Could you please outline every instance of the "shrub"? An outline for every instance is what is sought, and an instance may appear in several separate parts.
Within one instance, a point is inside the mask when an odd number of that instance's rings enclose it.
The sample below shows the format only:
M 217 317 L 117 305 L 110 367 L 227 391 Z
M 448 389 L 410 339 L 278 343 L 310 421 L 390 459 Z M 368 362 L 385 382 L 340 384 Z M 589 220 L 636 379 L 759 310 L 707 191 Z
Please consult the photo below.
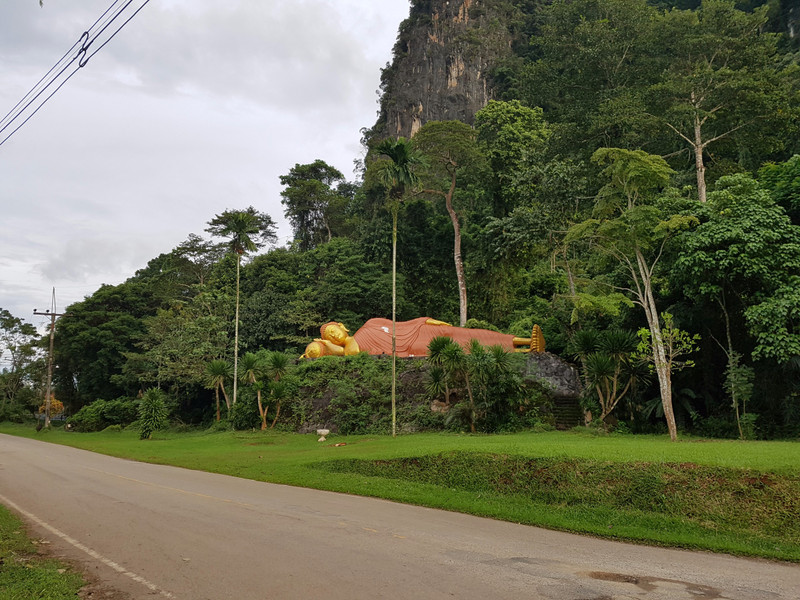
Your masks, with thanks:
M 230 419 L 230 423 L 235 430 L 249 430 L 255 428 L 260 428 L 260 418 L 255 394 L 249 390 L 243 389 L 240 394 L 237 394 L 237 403 L 232 407 Z
M 232 428 L 230 421 L 227 419 L 222 419 L 219 421 L 213 421 L 206 431 L 209 433 L 221 432 L 230 431 Z
M 7 421 L 15 423 L 24 423 L 25 421 L 30 419 L 31 413 L 18 403 L 6 403 L 1 405 L 0 406 L 0 422 Z
M 81 408 L 76 414 L 69 418 L 68 423 L 72 424 L 76 431 L 91 432 L 100 431 L 112 425 L 127 426 L 137 419 L 136 401 L 125 397 L 109 401 L 99 399 Z
M 475 329 L 483 329 L 497 332 L 501 331 L 495 326 L 487 321 L 471 318 L 466 321 L 465 326 L 466 328 Z

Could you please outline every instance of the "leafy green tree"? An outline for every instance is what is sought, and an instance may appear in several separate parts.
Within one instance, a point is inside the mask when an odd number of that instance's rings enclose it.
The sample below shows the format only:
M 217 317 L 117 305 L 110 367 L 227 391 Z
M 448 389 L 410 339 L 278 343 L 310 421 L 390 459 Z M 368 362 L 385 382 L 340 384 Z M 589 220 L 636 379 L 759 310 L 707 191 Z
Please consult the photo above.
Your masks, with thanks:
M 299 250 L 306 251 L 323 242 L 330 242 L 335 232 L 343 223 L 345 210 L 349 201 L 347 195 L 340 193 L 339 188 L 346 183 L 342 173 L 320 159 L 308 164 L 296 164 L 288 174 L 280 177 L 280 182 L 285 188 L 281 193 L 281 201 L 285 208 L 285 215 L 291 223 Z
M 753 358 L 771 358 L 782 364 L 797 362 L 800 351 L 800 276 L 792 275 L 783 285 L 774 290 L 773 294 L 760 303 L 747 309 L 745 315 L 750 330 L 756 337 L 756 346 L 753 352 Z
M 690 360 L 679 361 L 678 357 L 692 353 L 697 349 L 700 338 L 698 334 L 693 335 L 674 326 L 674 318 L 672 314 L 667 312 L 660 314 L 664 324 L 660 329 L 663 358 L 663 367 L 669 375 L 685 368 L 694 366 L 694 362 Z M 659 358 L 659 352 L 654 343 L 651 331 L 647 328 L 643 328 L 638 331 L 639 341 L 634 357 L 640 360 L 652 362 L 654 366 Z
M 116 286 L 104 285 L 84 300 L 67 307 L 68 318 L 59 319 L 56 325 L 54 351 L 56 396 L 74 412 L 82 406 L 99 398 L 110 399 L 126 396 L 133 398 L 141 388 L 137 376 L 124 370 L 128 354 L 137 350 L 136 345 L 146 331 L 144 318 L 155 315 L 163 301 L 153 295 L 149 281 L 131 279 Z
M 471 183 L 477 197 L 470 211 L 468 279 L 481 282 L 479 286 L 474 286 L 470 304 L 475 313 L 495 324 L 508 322 L 511 314 L 525 309 L 529 295 L 528 282 L 531 265 L 539 261 L 546 250 L 543 242 L 554 230 L 563 229 L 564 223 L 556 224 L 550 217 L 562 211 L 562 197 L 568 198 L 567 206 L 574 206 L 574 186 L 566 184 L 562 177 L 570 167 L 558 169 L 553 161 L 548 165 L 548 153 L 552 130 L 545 121 L 540 108 L 531 108 L 513 99 L 508 102 L 492 101 L 475 115 L 475 127 L 478 133 L 478 145 L 489 166 L 489 175 Z
M 237 392 L 238 368 L 240 283 L 241 258 L 245 253 L 254 251 L 267 243 L 276 241 L 275 224 L 271 217 L 264 213 L 260 213 L 251 206 L 244 210 L 233 211 L 229 210 L 223 212 L 210 221 L 206 230 L 213 236 L 229 238 L 229 249 L 236 254 L 236 296 L 234 326 L 235 328 L 234 351 L 233 396 L 232 403 L 236 404 Z
M 530 106 L 541 106 L 555 131 L 553 142 L 559 153 L 568 156 L 577 154 L 586 159 L 599 147 L 637 148 L 648 144 L 654 125 L 646 112 L 644 92 L 660 71 L 657 60 L 662 50 L 655 45 L 658 12 L 644 0 L 557 0 L 540 8 L 538 32 L 531 38 L 533 61 L 526 61 L 513 80 L 509 94 Z
M 463 176 L 465 170 L 479 170 L 482 157 L 476 142 L 476 132 L 466 124 L 456 121 L 435 121 L 425 124 L 415 135 L 412 141 L 415 148 L 427 159 L 421 177 L 424 188 L 423 193 L 442 197 L 453 227 L 454 237 L 454 247 L 453 254 L 459 293 L 459 321 L 462 328 L 467 322 L 467 287 L 461 248 L 462 242 L 460 217 L 453 204 L 459 175 Z
M 721 178 L 708 198 L 708 210 L 706 220 L 681 240 L 681 252 L 673 268 L 673 278 L 695 302 L 709 304 L 708 314 L 718 314 L 725 334 L 714 338 L 727 359 L 726 374 L 738 380 L 746 368 L 741 357 L 752 344 L 750 334 L 766 343 L 752 357 L 778 358 L 783 352 L 774 353 L 768 338 L 780 343 L 790 338 L 791 320 L 789 313 L 774 313 L 766 307 L 778 302 L 780 286 L 792 287 L 789 282 L 790 274 L 800 271 L 800 228 L 793 226 L 784 211 L 757 182 L 747 175 L 740 174 Z M 744 405 L 745 396 L 731 398 L 740 434 L 744 436 L 738 408 Z M 728 391 L 734 393 L 745 388 L 737 385 L 726 385 Z M 747 314 L 753 315 L 753 321 L 744 321 Z M 766 333 L 769 329 L 775 332 L 775 338 Z
M 303 271 L 308 252 L 303 253 L 285 248 L 276 248 L 267 253 L 256 256 L 242 271 L 242 296 L 240 342 L 243 348 L 253 352 L 265 347 L 281 349 L 307 343 L 313 329 L 297 329 L 288 317 L 289 305 L 301 294 L 303 299 L 313 300 L 313 291 L 304 291 L 310 284 L 305 278 Z M 321 316 L 313 322 L 318 327 L 323 318 Z
M 135 344 L 140 351 L 125 354 L 127 360 L 123 368 L 123 373 L 132 374 L 145 384 L 155 384 L 158 389 L 169 389 L 171 394 L 180 395 L 180 389 L 188 390 L 202 384 L 205 366 L 210 361 L 226 355 L 229 348 L 228 323 L 226 316 L 229 312 L 231 298 L 223 292 L 191 290 L 196 294 L 187 301 L 173 301 L 169 308 L 159 309 L 155 316 L 143 318 L 146 330 Z
M 331 243 L 322 245 L 305 255 L 298 269 L 298 274 L 307 285 L 299 290 L 300 298 L 311 302 L 315 309 L 328 320 L 333 319 L 350 324 L 357 324 L 375 316 L 385 316 L 390 302 L 390 275 L 378 264 L 367 259 L 360 247 L 352 241 L 344 239 L 334 239 Z M 395 285 L 397 290 L 402 290 L 404 281 L 402 277 Z M 402 309 L 405 303 L 402 298 L 395 303 Z M 320 325 L 318 320 L 316 328 Z
M 777 35 L 764 32 L 769 7 L 763 5 L 750 13 L 738 10 L 732 0 L 703 0 L 699 10 L 674 10 L 665 13 L 658 23 L 659 47 L 665 51 L 661 57 L 665 68 L 660 80 L 651 87 L 651 104 L 653 112 L 665 126 L 687 145 L 694 157 L 698 196 L 701 202 L 706 202 L 706 156 L 710 147 L 740 138 L 742 147 L 768 143 L 770 150 L 780 149 L 780 122 L 789 123 L 795 113 L 790 104 L 792 75 L 778 65 Z
M 595 212 L 596 218 L 588 219 L 573 226 L 565 237 L 568 244 L 583 239 L 590 242 L 593 249 L 610 258 L 623 267 L 629 286 L 617 286 L 617 290 L 627 293 L 644 311 L 652 341 L 653 360 L 658 379 L 662 404 L 671 440 L 677 439 L 677 431 L 672 404 L 671 370 L 667 354 L 667 341 L 662 334 L 661 320 L 654 293 L 654 278 L 668 241 L 678 232 L 697 223 L 696 217 L 670 213 L 658 200 L 660 191 L 668 184 L 673 171 L 661 157 L 650 155 L 640 150 L 635 151 L 613 148 L 599 149 L 592 158 L 604 167 L 603 174 L 609 181 L 598 194 Z
M 160 429 L 165 428 L 168 423 L 168 418 L 169 414 L 166 405 L 163 392 L 152 387 L 143 394 L 138 407 L 138 412 L 140 431 L 140 440 L 151 439 L 154 432 Z
M 402 137 L 396 140 L 386 139 L 375 148 L 377 155 L 386 159 L 381 161 L 374 167 L 378 174 L 379 179 L 386 189 L 388 203 L 392 216 L 392 391 L 391 395 L 392 409 L 392 435 L 396 438 L 396 337 L 397 279 L 397 224 L 400 205 L 405 197 L 406 193 L 419 184 L 419 178 L 415 171 L 416 167 L 422 164 L 422 159 L 409 140 Z
M 741 440 L 752 438 L 752 433 L 748 427 L 747 402 L 751 399 L 753 391 L 754 369 L 741 363 L 742 356 L 738 352 L 733 352 L 728 357 L 728 364 L 726 369 L 724 387 L 730 398 Z
M 526 200 L 530 203 L 532 190 L 541 177 L 545 160 L 545 151 L 552 132 L 543 117 L 542 108 L 529 108 L 516 100 L 505 102 L 492 100 L 475 115 L 475 127 L 478 141 L 484 152 L 494 177 L 495 217 L 503 217 Z
M 176 260 L 175 268 L 179 269 L 180 279 L 186 281 L 185 287 L 196 285 L 202 286 L 206 284 L 214 267 L 221 259 L 225 252 L 224 244 L 216 243 L 206 240 L 195 234 L 190 234 L 186 240 L 173 249 L 172 254 Z
M 583 158 L 599 147 L 639 148 L 679 160 L 679 156 L 691 153 L 700 200 L 706 200 L 706 171 L 711 163 L 719 173 L 758 168 L 760 162 L 791 144 L 796 136 L 797 64 L 791 57 L 782 61 L 778 49 L 778 37 L 764 28 L 769 8 L 765 5 L 750 11 L 738 9 L 732 0 L 708 0 L 687 10 L 659 10 L 645 0 L 558 0 L 540 10 L 540 27 L 532 41 L 531 57 L 510 77 L 506 97 L 515 97 L 532 106 L 541 106 L 554 129 L 553 148 L 561 155 Z
M 778 204 L 784 209 L 791 219 L 794 226 L 800 225 L 800 155 L 795 155 L 786 162 L 777 164 L 773 163 L 766 164 L 759 170 L 758 179 L 762 186 L 769 191 L 773 199 Z
M 0 361 L 4 361 L 8 365 L 0 369 L 0 414 L 7 414 L 9 410 L 9 405 L 15 405 L 19 393 L 25 386 L 30 370 L 37 356 L 36 342 L 38 338 L 38 333 L 33 325 L 29 324 L 14 316 L 8 310 L 0 308 Z
M 136 271 L 131 280 L 144 283 L 149 286 L 154 297 L 163 303 L 170 303 L 175 299 L 190 296 L 194 287 L 206 285 L 214 269 L 225 253 L 225 245 L 208 241 L 195 234 L 190 234 L 186 240 L 182 242 L 169 253 L 164 253 L 149 261 L 145 267 Z

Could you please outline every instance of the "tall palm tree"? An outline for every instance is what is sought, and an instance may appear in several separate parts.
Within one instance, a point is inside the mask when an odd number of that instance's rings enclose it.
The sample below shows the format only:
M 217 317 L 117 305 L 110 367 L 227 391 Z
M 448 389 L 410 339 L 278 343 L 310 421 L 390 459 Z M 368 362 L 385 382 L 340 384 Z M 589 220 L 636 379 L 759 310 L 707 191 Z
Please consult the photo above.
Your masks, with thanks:
M 215 389 L 216 399 L 216 420 L 221 421 L 220 408 L 220 399 L 219 395 L 221 390 L 226 402 L 228 413 L 230 413 L 231 405 L 230 401 L 225 389 L 224 384 L 226 380 L 230 379 L 232 375 L 230 363 L 222 359 L 217 359 L 209 362 L 206 366 L 204 379 L 207 387 L 211 389 Z
M 396 140 L 386 139 L 376 147 L 376 153 L 389 159 L 383 163 L 379 175 L 381 182 L 386 188 L 393 221 L 392 228 L 392 385 L 391 392 L 392 414 L 392 435 L 396 438 L 396 267 L 397 245 L 397 223 L 400 204 L 408 191 L 419 184 L 419 179 L 414 170 L 415 166 L 420 165 L 422 161 L 421 157 L 415 150 L 409 140 L 401 137 Z
M 205 229 L 213 236 L 229 238 L 229 249 L 237 255 L 236 282 L 235 327 L 233 388 L 233 405 L 237 399 L 239 322 L 240 277 L 241 259 L 246 252 L 253 252 L 267 243 L 276 241 L 275 224 L 271 217 L 264 213 L 260 213 L 251 206 L 246 209 L 237 211 L 227 210 L 208 222 L 209 227 Z

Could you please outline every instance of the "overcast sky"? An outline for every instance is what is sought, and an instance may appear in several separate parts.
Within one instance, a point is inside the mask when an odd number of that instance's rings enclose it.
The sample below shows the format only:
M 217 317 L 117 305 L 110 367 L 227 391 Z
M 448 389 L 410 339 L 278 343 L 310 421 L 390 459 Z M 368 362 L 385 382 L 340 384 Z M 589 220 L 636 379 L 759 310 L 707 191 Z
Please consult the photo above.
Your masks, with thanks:
M 119 284 L 158 254 L 171 250 L 192 233 L 202 234 L 208 220 L 223 210 L 254 206 L 279 221 L 282 244 L 291 234 L 282 214 L 279 177 L 296 164 L 322 158 L 353 179 L 353 160 L 361 156 L 360 129 L 375 124 L 380 70 L 389 60 L 400 22 L 409 14 L 409 0 L 152 0 L 111 42 L 96 54 L 0 151 L 0 307 L 38 326 L 44 319 L 32 317 L 32 310 L 50 308 L 51 290 L 55 286 L 59 310 L 95 291 L 102 283 Z M 111 5 L 114 0 L 45 0 L 43 9 L 36 0 L 1 0 L 0 5 L 0 118 L 7 113 Z

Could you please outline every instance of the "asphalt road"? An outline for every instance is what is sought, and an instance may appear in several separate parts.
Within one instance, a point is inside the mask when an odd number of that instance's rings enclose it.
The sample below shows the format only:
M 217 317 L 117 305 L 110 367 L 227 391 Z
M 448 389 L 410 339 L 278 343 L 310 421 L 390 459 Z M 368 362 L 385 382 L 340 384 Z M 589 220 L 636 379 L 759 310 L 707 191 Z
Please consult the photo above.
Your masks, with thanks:
M 119 593 L 114 598 L 173 598 L 182 600 L 317 599 L 516 599 L 581 600 L 663 599 L 800 600 L 800 566 L 703 553 L 631 545 L 361 497 L 255 482 L 236 478 L 129 461 L 0 434 L 0 502 L 22 516 L 55 553 L 82 565 L 88 573 Z

